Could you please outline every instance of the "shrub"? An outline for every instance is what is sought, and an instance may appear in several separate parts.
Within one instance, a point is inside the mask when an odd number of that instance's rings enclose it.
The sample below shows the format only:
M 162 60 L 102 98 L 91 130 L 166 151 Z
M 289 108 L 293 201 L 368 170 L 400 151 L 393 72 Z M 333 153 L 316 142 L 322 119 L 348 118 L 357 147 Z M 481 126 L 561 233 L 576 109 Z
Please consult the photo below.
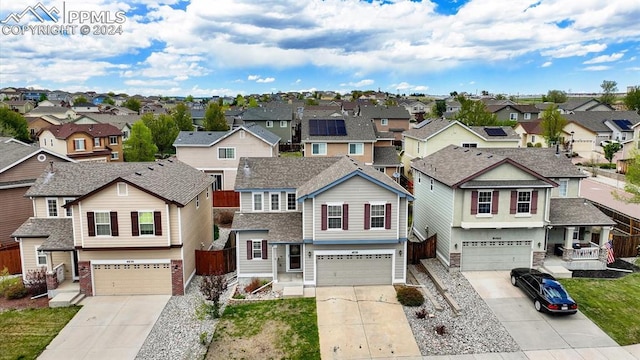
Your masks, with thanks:
M 22 281 L 20 277 L 14 277 L 10 276 L 9 272 L 7 267 L 4 267 L 2 271 L 0 271 L 0 297 L 4 297 L 5 290 L 11 286 Z
M 22 282 L 18 282 L 20 283 L 15 283 L 11 285 L 7 288 L 5 290 L 5 297 L 10 300 L 15 299 L 19 299 L 24 297 L 28 295 L 29 291 L 27 290 Z
M 257 278 L 252 278 L 251 282 L 243 288 L 246 293 L 250 293 L 256 290 L 265 284 L 265 282 Z
M 526 146 L 529 147 L 533 147 L 534 146 L 532 142 L 527 142 Z
M 218 215 L 218 223 L 222 225 L 228 225 L 232 224 L 234 216 L 234 213 L 230 211 L 221 211 Z
M 200 333 L 200 341 L 202 345 L 207 345 L 208 334 L 205 330 L 205 332 Z
M 446 333 L 446 329 L 444 325 L 437 325 L 435 328 L 435 332 L 439 335 L 444 335 Z
M 213 307 L 211 312 L 213 317 L 217 318 L 221 315 L 219 314 L 220 304 L 220 298 L 222 294 L 227 288 L 227 279 L 225 275 L 220 273 L 204 276 L 200 285 L 200 292 L 204 295 L 206 299 L 213 302 Z
M 232 297 L 235 299 L 244 299 L 247 297 L 244 294 L 240 293 L 235 293 Z
M 602 169 L 616 169 L 616 164 L 614 163 L 602 163 L 598 166 Z
M 425 319 L 428 315 L 429 314 L 427 310 L 428 309 L 422 308 L 415 312 L 415 315 L 417 319 Z
M 35 270 L 29 270 L 26 275 L 25 286 L 28 290 L 31 295 L 35 296 L 47 293 L 46 272 L 46 268 L 42 268 Z
M 534 147 L 541 148 L 542 147 L 542 143 L 538 143 L 540 142 L 536 143 L 535 143 Z
M 414 307 L 421 306 L 424 302 L 424 296 L 418 288 L 402 286 L 397 289 L 397 298 L 400 303 L 404 306 L 410 306 Z
M 217 240 L 219 237 L 219 228 L 217 224 L 214 224 L 214 240 Z

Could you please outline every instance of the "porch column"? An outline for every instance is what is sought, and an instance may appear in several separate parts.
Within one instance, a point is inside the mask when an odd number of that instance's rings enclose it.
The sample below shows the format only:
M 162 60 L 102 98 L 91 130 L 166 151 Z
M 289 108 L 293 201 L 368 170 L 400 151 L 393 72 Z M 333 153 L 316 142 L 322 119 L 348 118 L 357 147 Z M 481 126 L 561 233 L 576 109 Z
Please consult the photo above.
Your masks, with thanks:
M 600 247 L 604 246 L 609 239 L 610 232 L 612 228 L 607 226 L 603 226 L 601 231 L 600 234 L 599 243 Z
M 573 249 L 573 235 L 575 228 L 576 227 L 565 227 L 565 239 L 564 243 L 563 260 L 567 261 L 571 261 L 572 257 Z
M 49 273 L 53 271 L 53 265 L 52 252 L 48 251 L 44 252 L 47 259 L 46 269 L 47 273 Z

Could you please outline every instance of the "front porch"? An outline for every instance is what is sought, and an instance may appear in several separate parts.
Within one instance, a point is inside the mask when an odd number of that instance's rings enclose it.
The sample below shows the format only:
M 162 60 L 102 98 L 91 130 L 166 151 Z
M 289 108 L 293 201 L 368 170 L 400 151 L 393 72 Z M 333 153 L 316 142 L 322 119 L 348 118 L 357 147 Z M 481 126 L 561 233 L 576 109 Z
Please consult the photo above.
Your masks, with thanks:
M 66 307 L 76 305 L 86 296 L 80 293 L 80 285 L 78 279 L 73 276 L 68 277 L 65 274 L 70 272 L 64 270 L 68 265 L 64 263 L 60 263 L 59 265 L 53 266 L 51 270 L 47 269 L 46 275 L 47 291 L 47 295 L 49 299 L 49 307 Z

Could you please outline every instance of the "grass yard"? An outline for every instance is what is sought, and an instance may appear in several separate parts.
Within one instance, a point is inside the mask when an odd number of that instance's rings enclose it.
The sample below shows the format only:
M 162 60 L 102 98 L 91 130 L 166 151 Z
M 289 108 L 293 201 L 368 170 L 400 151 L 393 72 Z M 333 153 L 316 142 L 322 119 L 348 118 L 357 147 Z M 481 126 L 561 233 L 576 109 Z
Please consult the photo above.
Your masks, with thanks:
M 280 157 L 302 157 L 302 152 L 300 151 L 297 151 L 293 152 L 280 152 Z
M 36 359 L 58 333 L 73 317 L 81 307 L 69 307 L 67 308 L 49 308 L 16 310 L 12 310 L 0 312 L 0 359 Z
M 634 273 L 618 279 L 582 279 L 578 278 L 568 279 L 559 279 L 579 305 L 579 310 L 595 323 L 621 346 L 640 343 L 640 305 L 640 273 Z
M 207 359 L 320 359 L 319 336 L 317 326 L 316 306 L 315 298 L 297 298 L 256 302 L 254 303 L 227 306 L 218 324 L 207 354 Z

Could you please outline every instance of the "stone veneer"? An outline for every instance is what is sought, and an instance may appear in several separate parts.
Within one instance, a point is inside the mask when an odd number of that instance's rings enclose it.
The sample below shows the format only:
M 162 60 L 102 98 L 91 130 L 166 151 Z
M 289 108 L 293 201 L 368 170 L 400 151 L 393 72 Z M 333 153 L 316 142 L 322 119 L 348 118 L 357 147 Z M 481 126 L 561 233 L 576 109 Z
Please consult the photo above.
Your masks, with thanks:
M 538 252 L 533 252 L 533 261 L 532 266 L 533 268 L 537 268 L 542 266 L 544 265 L 544 261 L 546 257 L 546 252 L 542 251 Z
M 450 253 L 450 265 L 450 270 L 460 270 L 461 262 L 461 253 Z M 456 269 L 451 269 L 452 268 L 458 268 Z
M 184 295 L 184 286 L 183 265 L 182 260 L 171 260 L 171 265 L 172 295 L 176 296 L 177 295 Z

